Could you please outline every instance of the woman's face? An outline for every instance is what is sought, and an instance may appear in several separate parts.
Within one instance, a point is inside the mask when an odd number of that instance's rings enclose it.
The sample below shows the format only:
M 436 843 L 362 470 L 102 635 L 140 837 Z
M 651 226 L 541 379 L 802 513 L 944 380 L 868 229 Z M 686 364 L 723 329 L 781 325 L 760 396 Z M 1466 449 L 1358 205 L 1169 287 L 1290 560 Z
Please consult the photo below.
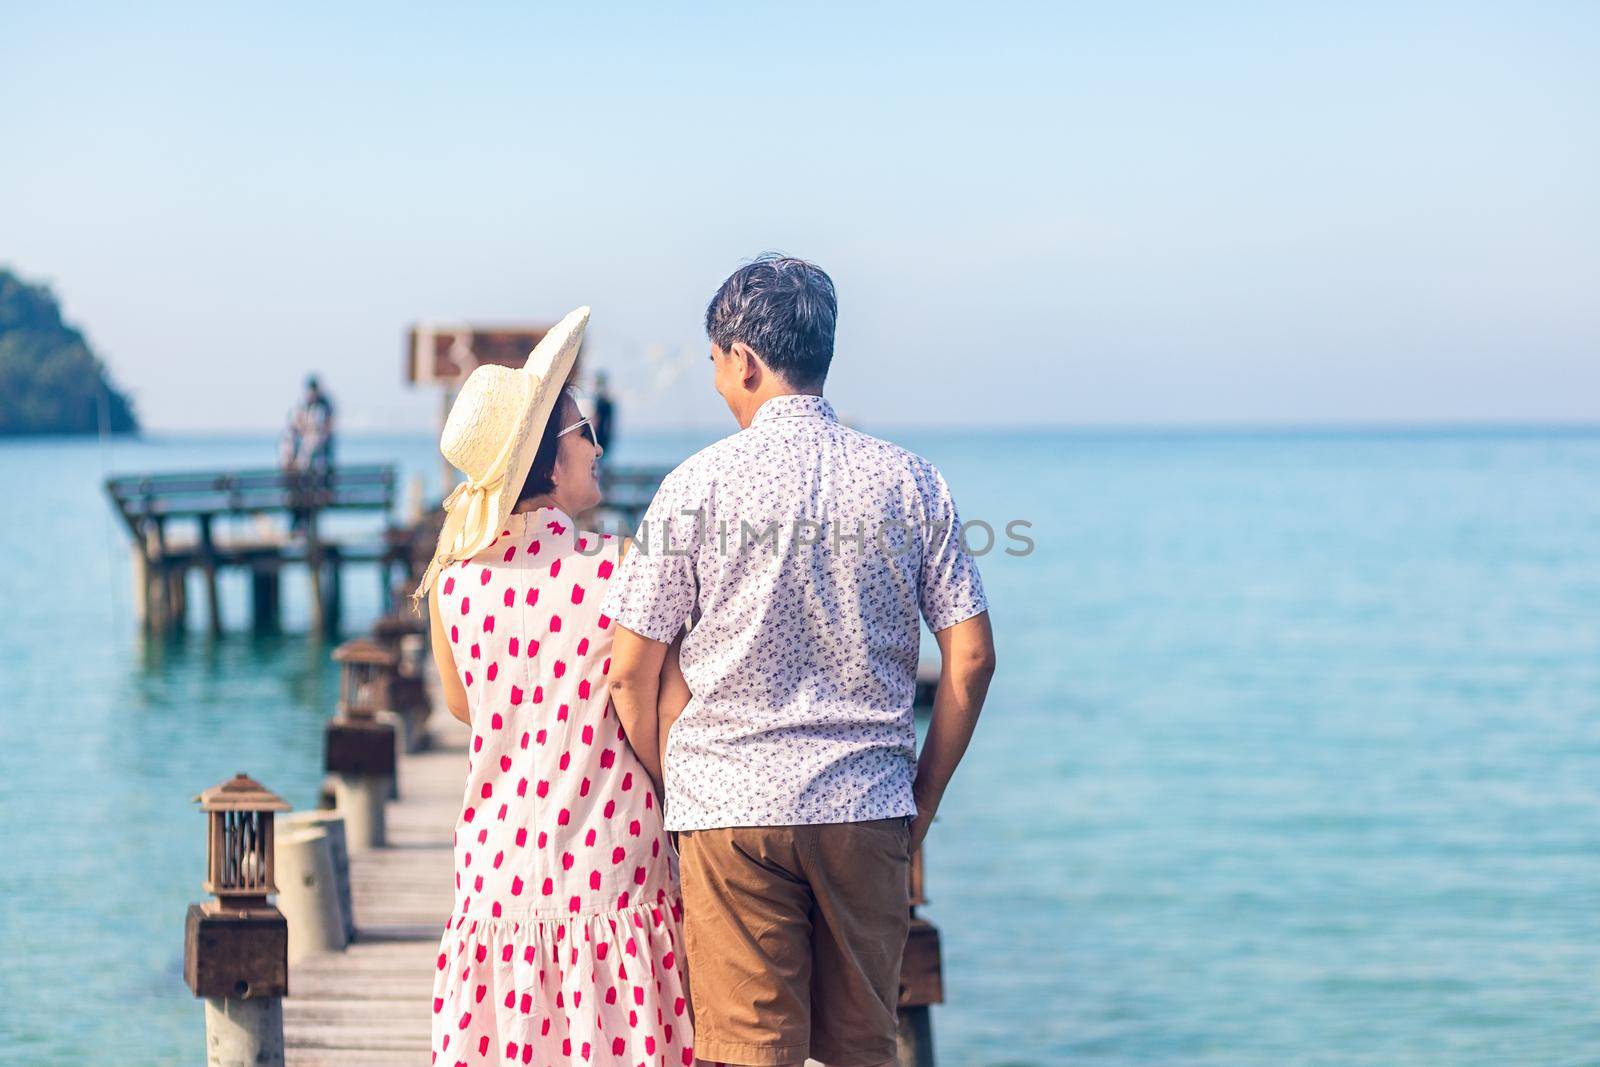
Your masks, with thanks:
M 593 441 L 593 428 L 585 424 L 559 438 L 556 461 L 552 473 L 554 492 L 567 512 L 575 516 L 596 506 L 601 502 L 598 467 L 603 450 Z M 565 430 L 584 418 L 572 397 L 564 393 L 559 402 L 556 416 L 559 429 Z

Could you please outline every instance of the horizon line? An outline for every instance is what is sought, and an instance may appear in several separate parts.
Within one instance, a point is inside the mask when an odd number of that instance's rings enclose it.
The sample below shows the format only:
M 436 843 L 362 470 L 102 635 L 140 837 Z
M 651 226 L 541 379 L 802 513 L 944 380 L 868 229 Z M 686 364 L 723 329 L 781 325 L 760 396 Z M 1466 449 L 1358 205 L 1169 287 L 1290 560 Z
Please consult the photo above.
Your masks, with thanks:
M 1600 433 L 1600 416 L 1582 419 L 1558 419 L 1473 417 L 1369 419 L 1170 421 L 1166 422 L 1099 422 L 1019 423 L 905 422 L 901 421 L 865 422 L 842 417 L 845 424 L 858 429 L 903 432 L 960 432 L 986 436 L 1038 433 L 1105 435 L 1195 435 L 1360 433 L 1535 432 Z M 131 434 L 113 435 L 125 439 L 219 438 L 250 439 L 281 434 L 281 428 L 146 428 Z M 712 434 L 720 437 L 736 431 L 731 424 L 726 429 L 697 426 L 645 425 L 631 430 L 627 436 L 656 437 Z M 374 439 L 434 435 L 434 428 L 365 428 L 340 431 L 338 436 L 348 439 Z M 94 434 L 0 435 L 0 440 L 99 438 Z

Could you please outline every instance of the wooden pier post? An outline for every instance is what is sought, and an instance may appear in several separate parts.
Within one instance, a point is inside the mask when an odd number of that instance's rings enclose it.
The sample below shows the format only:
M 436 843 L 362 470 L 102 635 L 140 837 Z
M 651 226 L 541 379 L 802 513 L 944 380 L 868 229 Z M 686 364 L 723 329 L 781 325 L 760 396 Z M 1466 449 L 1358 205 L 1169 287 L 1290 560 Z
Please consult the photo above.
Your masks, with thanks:
M 324 578 L 323 571 L 324 555 L 319 535 L 316 503 L 314 499 L 310 475 L 301 475 L 298 480 L 297 490 L 302 509 L 303 529 L 306 545 L 306 562 L 310 584 L 311 632 L 323 637 L 329 632 L 326 623 L 326 613 L 327 603 L 324 596 Z
M 325 592 L 327 596 L 327 604 L 324 614 L 324 632 L 327 637 L 335 637 L 339 632 L 342 620 L 343 588 L 343 563 L 339 545 L 329 544 L 323 554 L 327 572 L 325 582 Z
M 150 628 L 152 591 L 149 562 L 146 547 L 141 539 L 135 538 L 131 551 L 131 572 L 133 581 L 136 618 L 141 627 L 146 629 Z
M 187 586 L 188 568 L 182 563 L 174 561 L 167 567 L 171 589 L 170 593 L 172 608 L 169 632 L 179 635 L 187 630 Z
M 325 727 L 325 770 L 334 777 L 336 808 L 346 820 L 347 843 L 352 853 L 381 847 L 386 841 L 385 803 L 392 797 L 398 764 L 398 734 L 391 723 L 379 720 L 376 713 L 387 709 L 385 673 L 394 671 L 395 657 L 368 639 L 355 639 L 338 647 L 332 657 L 342 667 L 341 696 L 336 716 Z
M 257 633 L 272 633 L 281 629 L 281 567 L 276 560 L 259 562 L 253 565 L 251 570 L 252 626 Z
M 426 669 L 427 620 L 421 616 L 402 611 L 383 616 L 375 621 L 372 628 L 373 639 L 394 657 L 396 666 L 387 679 L 388 707 L 398 714 L 404 722 L 405 751 L 418 751 L 426 742 L 425 725 L 431 711 L 431 703 L 423 673 Z
M 277 833 L 276 858 L 281 882 L 277 903 L 285 917 L 288 929 L 287 958 L 291 964 L 314 954 L 343 949 L 348 942 L 349 927 L 342 911 L 337 872 L 328 828 L 324 825 L 303 825 L 291 827 L 287 825 Z
M 356 929 L 351 881 L 350 862 L 344 819 L 338 812 L 330 809 L 319 808 L 307 811 L 290 812 L 283 817 L 280 835 L 301 830 L 318 829 L 326 833 L 334 880 L 332 887 L 343 926 L 343 938 L 342 947 L 355 939 Z M 280 893 L 279 900 L 280 909 L 285 911 L 292 930 L 295 919 L 284 906 L 284 894 Z M 326 907 L 326 902 L 319 902 L 319 907 Z
M 276 469 L 113 476 L 105 487 L 138 552 L 134 568 L 138 613 L 148 633 L 165 635 L 182 628 L 187 600 L 183 584 L 190 568 L 200 572 L 209 633 L 220 634 L 223 624 L 220 596 L 221 574 L 230 568 L 250 572 L 252 626 L 259 631 L 277 630 L 280 626 L 282 568 L 305 563 L 309 577 L 312 632 L 320 637 L 335 633 L 342 621 L 343 567 L 357 563 L 376 563 L 383 582 L 392 567 L 405 564 L 415 531 L 396 531 L 385 525 L 380 531 L 348 537 L 321 528 L 322 512 L 374 511 L 387 517 L 393 506 L 396 480 L 392 466 L 365 465 L 301 472 Z M 254 535 L 217 538 L 229 519 L 254 519 Z M 287 538 L 268 520 L 275 515 L 289 522 L 294 533 Z M 193 540 L 177 531 L 193 522 Z
M 387 749 L 389 762 L 393 762 L 395 741 L 392 729 L 376 722 L 365 738 L 347 724 L 331 722 L 327 726 L 326 745 L 328 752 L 327 766 L 334 779 L 336 809 L 345 820 L 348 835 L 347 842 L 351 852 L 361 852 L 383 847 L 387 839 L 386 806 L 392 790 L 391 775 L 378 773 L 372 769 L 383 758 L 374 756 L 371 762 L 356 769 L 341 771 L 333 768 L 344 762 L 352 748 L 373 752 Z M 382 730 L 381 740 L 369 735 Z
M 209 633 L 214 637 L 221 636 L 222 625 L 218 591 L 215 545 L 213 539 L 213 515 L 201 515 L 198 522 L 199 536 L 199 551 L 207 605 Z
M 281 913 L 268 900 L 275 891 L 273 814 L 289 809 L 287 803 L 242 773 L 232 779 L 205 791 L 196 798 L 208 819 L 207 878 L 203 887 L 214 899 L 189 907 L 185 933 L 184 978 L 192 993 L 205 1001 L 207 1067 L 283 1067 L 285 1059 L 282 998 L 288 994 L 287 925 Z
M 147 597 L 148 609 L 146 616 L 150 632 L 164 637 L 170 629 L 171 611 L 171 583 L 167 570 L 165 530 L 163 520 L 157 519 L 152 522 L 151 536 L 153 547 L 147 549 L 149 590 Z
M 930 1005 L 943 1002 L 941 945 L 937 928 L 916 914 L 916 908 L 926 902 L 923 891 L 923 852 L 920 848 L 912 857 L 909 890 L 911 922 L 902 962 L 899 1007 L 898 1051 L 901 1067 L 935 1067 Z

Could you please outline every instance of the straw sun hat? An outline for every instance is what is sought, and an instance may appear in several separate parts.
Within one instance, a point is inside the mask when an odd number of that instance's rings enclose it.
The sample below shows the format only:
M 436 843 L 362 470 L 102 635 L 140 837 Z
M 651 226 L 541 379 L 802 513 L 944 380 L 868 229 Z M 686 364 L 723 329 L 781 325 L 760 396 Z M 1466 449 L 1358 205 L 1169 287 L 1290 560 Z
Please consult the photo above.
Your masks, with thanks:
M 427 594 L 439 572 L 453 563 L 473 557 L 494 542 L 514 506 L 531 467 L 544 430 L 574 364 L 590 314 L 588 306 L 570 312 L 540 340 L 521 369 L 488 364 L 475 368 L 465 381 L 449 413 L 440 442 L 441 454 L 467 478 L 443 500 L 446 516 L 433 559 L 413 596 L 417 601 Z

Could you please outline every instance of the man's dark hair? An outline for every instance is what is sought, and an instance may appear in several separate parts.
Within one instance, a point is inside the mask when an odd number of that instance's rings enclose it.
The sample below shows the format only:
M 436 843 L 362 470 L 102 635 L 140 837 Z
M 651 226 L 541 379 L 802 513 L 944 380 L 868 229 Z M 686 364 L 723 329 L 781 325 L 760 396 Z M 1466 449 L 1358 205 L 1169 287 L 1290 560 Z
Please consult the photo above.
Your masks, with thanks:
M 766 253 L 731 274 L 708 304 L 705 323 L 708 338 L 725 352 L 736 342 L 742 342 L 754 351 L 763 363 L 795 388 L 816 388 L 825 381 L 833 353 L 837 309 L 835 289 L 830 277 L 815 263 Z

